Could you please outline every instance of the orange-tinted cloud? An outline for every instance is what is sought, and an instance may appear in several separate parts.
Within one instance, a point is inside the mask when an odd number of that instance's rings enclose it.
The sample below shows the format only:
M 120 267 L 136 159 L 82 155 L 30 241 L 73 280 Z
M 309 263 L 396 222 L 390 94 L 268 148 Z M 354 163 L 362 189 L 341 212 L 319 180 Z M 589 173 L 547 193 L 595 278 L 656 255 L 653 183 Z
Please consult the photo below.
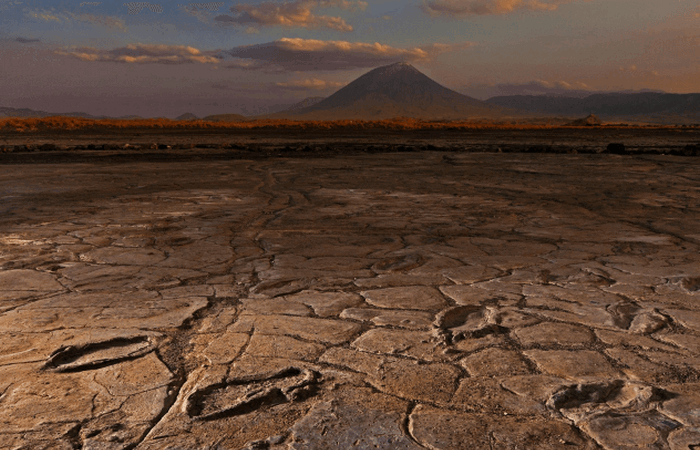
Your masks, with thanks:
M 521 10 L 544 11 L 549 11 L 556 10 L 559 5 L 573 2 L 578 0 L 426 0 L 421 6 L 424 12 L 434 15 L 495 15 L 512 13 Z
M 126 46 L 109 50 L 90 48 L 81 48 L 68 51 L 60 50 L 55 52 L 58 54 L 72 56 L 84 61 L 116 62 L 127 63 L 152 63 L 165 64 L 202 63 L 217 63 L 221 60 L 209 53 L 204 53 L 197 49 L 192 47 L 186 46 L 135 44 L 130 44 Z
M 318 8 L 335 7 L 343 9 L 364 9 L 368 3 L 361 1 L 337 0 L 296 0 L 279 3 L 271 2 L 265 2 L 256 5 L 246 4 L 241 4 L 231 7 L 232 15 L 219 15 L 213 19 L 218 22 L 224 24 L 240 25 L 261 27 L 266 26 L 276 26 L 310 28 L 316 28 L 323 27 L 346 32 L 352 31 L 353 27 L 345 22 L 344 18 L 324 15 L 317 15 L 313 12 Z
M 228 67 L 247 69 L 263 69 L 269 71 L 297 71 L 342 70 L 361 68 L 371 68 L 399 61 L 422 61 L 429 60 L 441 53 L 474 45 L 470 43 L 452 45 L 444 44 L 433 44 L 429 46 L 403 49 L 377 43 L 359 43 L 343 41 L 331 41 L 284 38 L 270 43 L 236 47 L 224 53 L 237 59 L 230 63 Z

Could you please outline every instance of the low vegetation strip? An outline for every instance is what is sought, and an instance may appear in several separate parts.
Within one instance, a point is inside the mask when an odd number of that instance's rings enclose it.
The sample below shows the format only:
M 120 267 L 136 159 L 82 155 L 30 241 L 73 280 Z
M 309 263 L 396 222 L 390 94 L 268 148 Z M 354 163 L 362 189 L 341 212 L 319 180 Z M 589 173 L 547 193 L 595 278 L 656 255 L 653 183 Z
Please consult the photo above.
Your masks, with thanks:
M 467 130 L 490 129 L 515 130 L 568 128 L 579 127 L 561 119 L 549 119 L 526 121 L 494 121 L 482 120 L 460 121 L 432 121 L 408 118 L 401 118 L 381 120 L 350 120 L 316 121 L 274 120 L 269 119 L 238 121 L 179 120 L 163 119 L 90 119 L 59 116 L 41 118 L 8 118 L 0 119 L 0 130 L 4 132 L 22 132 L 74 130 L 125 129 L 192 129 L 294 129 L 298 130 L 311 129 L 335 129 L 358 130 L 374 129 L 397 130 Z M 601 126 L 606 128 L 629 127 L 652 128 L 679 128 L 675 126 L 670 126 L 635 124 L 610 124 Z

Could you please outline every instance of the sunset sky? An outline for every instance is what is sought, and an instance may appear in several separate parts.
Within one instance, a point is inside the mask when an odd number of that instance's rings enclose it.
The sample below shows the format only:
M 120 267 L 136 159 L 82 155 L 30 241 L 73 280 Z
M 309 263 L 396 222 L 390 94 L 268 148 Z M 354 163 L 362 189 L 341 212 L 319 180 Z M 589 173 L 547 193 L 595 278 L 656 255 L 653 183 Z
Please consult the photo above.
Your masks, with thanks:
M 174 117 L 189 111 L 199 116 L 222 113 L 257 114 L 276 111 L 310 96 L 326 96 L 374 67 L 404 60 L 445 86 L 480 99 L 507 94 L 568 94 L 580 96 L 590 92 L 652 89 L 679 93 L 700 92 L 700 1 L 694 0 L 324 0 L 187 2 L 154 0 L 149 2 L 96 1 L 0 0 L 0 106 L 60 112 L 80 111 L 98 115 L 135 115 Z

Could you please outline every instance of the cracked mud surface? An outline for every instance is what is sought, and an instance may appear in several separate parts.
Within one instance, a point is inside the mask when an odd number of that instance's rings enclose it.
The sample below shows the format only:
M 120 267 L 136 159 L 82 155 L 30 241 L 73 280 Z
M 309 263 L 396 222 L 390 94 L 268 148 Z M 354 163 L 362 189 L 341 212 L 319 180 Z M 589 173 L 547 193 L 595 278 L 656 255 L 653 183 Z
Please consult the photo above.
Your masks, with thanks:
M 116 163 L 107 161 L 0 165 L 0 448 L 17 449 L 531 449 L 700 449 L 700 166 L 696 158 L 650 156 L 500 154 L 419 152 L 304 158 L 279 157 L 250 160 Z

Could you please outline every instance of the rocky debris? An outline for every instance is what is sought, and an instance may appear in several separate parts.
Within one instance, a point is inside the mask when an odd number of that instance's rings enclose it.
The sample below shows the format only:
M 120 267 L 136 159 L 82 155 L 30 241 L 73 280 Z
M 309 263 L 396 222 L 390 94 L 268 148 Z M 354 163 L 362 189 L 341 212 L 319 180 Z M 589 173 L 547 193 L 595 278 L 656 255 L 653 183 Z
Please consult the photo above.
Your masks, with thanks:
M 144 450 L 230 448 L 281 450 L 315 448 L 464 448 L 465 441 L 475 449 L 664 448 L 685 450 L 700 445 L 700 334 L 697 191 L 689 180 L 698 179 L 697 167 L 654 155 L 632 159 L 595 155 L 433 153 L 390 144 L 370 156 L 350 153 L 330 158 L 293 157 L 107 164 L 16 165 L 0 178 L 0 404 L 0 442 L 8 448 L 123 448 Z M 139 136 L 133 147 L 160 140 Z

